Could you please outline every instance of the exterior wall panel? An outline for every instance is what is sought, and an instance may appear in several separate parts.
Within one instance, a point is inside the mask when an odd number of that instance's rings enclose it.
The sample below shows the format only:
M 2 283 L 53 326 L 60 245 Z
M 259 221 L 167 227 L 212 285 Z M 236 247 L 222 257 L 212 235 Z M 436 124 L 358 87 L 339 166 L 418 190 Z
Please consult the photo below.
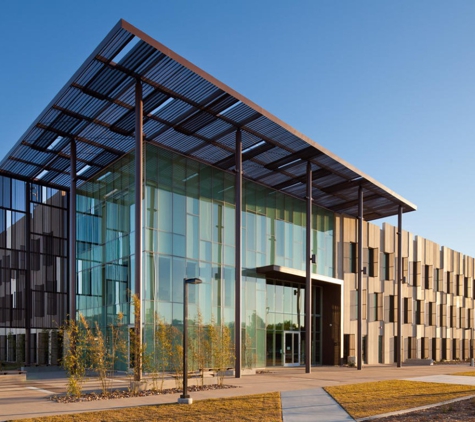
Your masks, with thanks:
M 402 231 L 403 283 L 402 287 L 403 343 L 403 359 L 428 357 L 437 360 L 469 359 L 473 354 L 472 330 L 475 325 L 474 298 L 475 292 L 474 269 L 474 259 L 424 238 Z M 375 277 L 363 276 L 363 283 L 365 287 L 363 301 L 368 304 L 369 319 L 363 320 L 363 332 L 365 336 L 366 358 L 368 364 L 377 364 L 381 357 L 381 343 L 383 347 L 383 363 L 394 363 L 394 347 L 396 340 L 397 307 L 392 304 L 398 301 L 390 298 L 397 294 L 397 287 L 395 267 L 397 260 L 397 229 L 385 222 L 381 228 L 373 224 L 365 222 L 365 231 L 364 248 L 370 247 L 379 251 L 379 273 Z M 372 297 L 376 294 L 381 294 L 382 306 L 382 318 L 376 321 L 373 317 Z M 356 321 L 347 321 L 345 316 L 344 335 L 356 336 Z M 352 295 L 356 286 L 345 272 L 345 297 Z M 343 244 L 349 239 L 353 239 L 352 235 L 341 235 Z M 345 222 L 342 227 L 354 228 L 352 224 Z M 354 219 L 341 216 L 345 220 L 357 221 Z M 365 254 L 365 265 L 370 265 Z

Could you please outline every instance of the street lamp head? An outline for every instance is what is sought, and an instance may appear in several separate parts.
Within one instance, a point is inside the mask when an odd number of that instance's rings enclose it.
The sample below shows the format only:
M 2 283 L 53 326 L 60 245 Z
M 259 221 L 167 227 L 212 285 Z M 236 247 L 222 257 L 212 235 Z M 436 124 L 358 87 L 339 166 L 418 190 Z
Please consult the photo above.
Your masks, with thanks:
M 202 282 L 202 280 L 198 278 L 185 278 L 184 281 L 185 284 L 201 284 Z

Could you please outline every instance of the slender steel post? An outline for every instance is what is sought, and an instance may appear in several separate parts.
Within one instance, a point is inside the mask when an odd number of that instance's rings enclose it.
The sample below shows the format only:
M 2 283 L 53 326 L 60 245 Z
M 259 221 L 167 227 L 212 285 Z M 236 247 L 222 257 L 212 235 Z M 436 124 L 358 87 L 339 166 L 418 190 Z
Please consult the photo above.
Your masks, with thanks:
M 306 282 L 305 305 L 305 336 L 306 340 L 305 347 L 305 353 L 306 373 L 311 373 L 312 331 L 311 327 L 312 315 L 311 303 L 312 295 L 311 261 L 312 259 L 311 243 L 312 215 L 312 170 L 311 163 L 307 162 L 307 199 L 306 222 Z
M 358 192 L 358 261 L 358 289 L 357 293 L 358 299 L 358 310 L 357 339 L 357 345 L 358 349 L 357 354 L 357 369 L 360 370 L 362 369 L 362 296 L 363 262 L 363 189 L 360 185 Z
M 134 247 L 135 259 L 135 294 L 140 304 L 142 304 L 142 297 L 141 293 L 142 281 L 142 218 L 143 206 L 142 202 L 143 196 L 143 111 L 142 88 L 141 82 L 138 79 L 135 86 L 135 243 Z M 135 364 L 139 367 L 134 372 L 134 381 L 140 381 L 142 376 L 142 361 L 140 352 L 142 341 L 142 305 L 140 311 L 135 318 L 135 333 L 136 337 Z
M 397 314 L 397 348 L 396 352 L 397 356 L 397 368 L 402 366 L 401 350 L 402 346 L 402 281 L 403 277 L 402 254 L 402 207 L 400 204 L 398 212 L 398 242 L 397 283 L 397 305 L 398 309 Z
M 242 336 L 241 332 L 242 320 L 242 301 L 241 297 L 242 283 L 242 199 L 242 135 L 239 128 L 236 132 L 235 165 L 235 378 L 241 378 L 241 350 Z
M 183 393 L 181 398 L 187 399 L 191 396 L 188 395 L 188 368 L 187 361 L 188 339 L 188 326 L 187 322 L 188 316 L 188 284 L 186 278 L 184 281 L 184 296 L 183 331 Z
M 30 338 L 31 332 L 31 311 L 32 307 L 31 294 L 31 263 L 30 259 L 31 251 L 31 208 L 30 204 L 31 196 L 31 184 L 26 181 L 26 196 L 25 200 L 26 208 L 26 223 L 25 230 L 26 234 L 25 255 L 26 253 L 25 262 L 26 269 L 25 276 L 25 356 L 25 366 L 29 366 L 31 362 L 30 350 L 31 346 Z
M 69 269 L 70 273 L 69 292 L 69 320 L 76 320 L 76 284 L 77 280 L 76 261 L 76 181 L 77 177 L 76 168 L 76 142 L 73 138 L 70 143 L 70 181 L 69 204 Z
M 192 404 L 192 400 L 188 392 L 188 362 L 187 358 L 188 352 L 188 303 L 188 284 L 201 284 L 202 280 L 198 278 L 194 278 L 188 279 L 184 278 L 184 295 L 183 318 L 183 393 L 178 400 L 178 403 L 183 404 Z

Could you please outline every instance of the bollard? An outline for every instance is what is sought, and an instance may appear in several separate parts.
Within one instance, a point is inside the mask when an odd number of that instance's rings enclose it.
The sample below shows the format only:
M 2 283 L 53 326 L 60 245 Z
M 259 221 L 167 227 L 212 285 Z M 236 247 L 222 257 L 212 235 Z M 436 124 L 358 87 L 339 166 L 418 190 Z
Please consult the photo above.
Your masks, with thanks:
M 474 363 L 474 358 L 471 358 L 470 362 L 470 366 L 472 367 L 475 366 Z

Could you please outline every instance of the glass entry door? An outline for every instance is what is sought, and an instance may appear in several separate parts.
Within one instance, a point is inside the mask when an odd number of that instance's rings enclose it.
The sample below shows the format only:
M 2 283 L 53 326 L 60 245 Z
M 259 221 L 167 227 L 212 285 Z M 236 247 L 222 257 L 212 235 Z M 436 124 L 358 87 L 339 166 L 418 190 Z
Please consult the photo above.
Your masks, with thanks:
M 284 366 L 296 366 L 300 365 L 300 333 L 293 331 L 284 331 L 283 334 L 284 356 Z

